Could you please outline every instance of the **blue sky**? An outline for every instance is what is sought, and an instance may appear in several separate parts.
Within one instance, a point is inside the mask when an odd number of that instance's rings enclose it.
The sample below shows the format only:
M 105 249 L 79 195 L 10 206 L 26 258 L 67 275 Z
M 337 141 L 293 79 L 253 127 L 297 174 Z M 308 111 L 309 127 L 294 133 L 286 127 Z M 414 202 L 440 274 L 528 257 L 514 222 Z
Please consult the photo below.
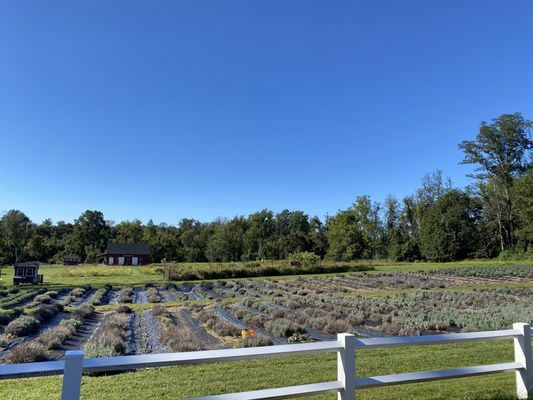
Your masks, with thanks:
M 259 0 L 122 1 L 104 0 L 78 1 L 0 0 L 0 212 L 17 207 L 38 223 L 45 218 L 71 221 L 87 209 L 99 209 L 111 220 L 139 219 L 174 224 L 184 216 L 203 220 L 245 214 L 262 209 L 298 209 L 321 216 L 349 207 L 356 195 L 367 194 L 382 201 L 389 192 L 400 198 L 415 191 L 423 175 L 439 168 L 459 186 L 467 184 L 457 143 L 474 137 L 480 122 L 504 113 L 519 112 L 533 119 L 533 3 L 528 0 L 367 1 Z

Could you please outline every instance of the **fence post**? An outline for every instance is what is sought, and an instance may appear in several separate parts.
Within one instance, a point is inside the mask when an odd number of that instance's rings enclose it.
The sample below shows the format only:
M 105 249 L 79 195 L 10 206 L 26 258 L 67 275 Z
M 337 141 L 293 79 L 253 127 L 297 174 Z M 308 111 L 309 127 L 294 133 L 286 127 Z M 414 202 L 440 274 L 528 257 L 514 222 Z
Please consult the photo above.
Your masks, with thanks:
M 523 323 L 513 323 L 513 329 L 521 331 L 521 336 L 517 338 L 514 338 L 514 344 L 515 362 L 519 362 L 523 364 L 525 368 L 520 371 L 516 371 L 516 386 L 518 399 L 528 399 L 533 398 L 533 364 L 531 346 L 531 328 L 529 324 Z
M 80 400 L 81 383 L 83 368 L 83 360 L 84 352 L 81 350 L 65 351 L 65 361 L 63 381 L 61 400 Z
M 337 352 L 337 376 L 338 381 L 342 382 L 344 389 L 338 393 L 337 400 L 356 400 L 355 383 L 356 364 L 355 351 L 355 336 L 347 333 L 337 334 L 337 340 L 341 343 L 343 348 Z

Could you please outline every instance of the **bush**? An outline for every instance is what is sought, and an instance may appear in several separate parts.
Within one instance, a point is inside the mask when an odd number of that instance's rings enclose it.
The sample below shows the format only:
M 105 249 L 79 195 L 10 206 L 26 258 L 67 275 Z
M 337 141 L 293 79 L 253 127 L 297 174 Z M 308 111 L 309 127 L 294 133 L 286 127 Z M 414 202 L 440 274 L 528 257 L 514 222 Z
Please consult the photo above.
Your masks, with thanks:
M 8 296 L 3 298 L 0 302 L 0 307 L 5 309 L 9 309 L 29 300 L 33 298 L 34 296 L 42 294 L 46 292 L 46 288 L 41 288 L 37 289 L 29 289 L 21 291 L 17 288 L 13 293 L 10 288 L 7 292 L 10 293 Z
M 116 311 L 119 313 L 125 314 L 129 314 L 132 313 L 132 309 L 129 307 L 125 305 L 120 305 L 117 309 Z
M 203 343 L 194 332 L 184 328 L 179 328 L 172 325 L 165 325 L 160 339 L 167 349 L 174 352 L 197 351 L 204 350 L 206 349 Z
M 217 318 L 213 324 L 212 329 L 220 336 L 225 336 L 240 337 L 241 333 L 241 329 L 235 325 L 221 318 Z
M 288 265 L 291 266 L 295 266 L 299 267 L 300 266 L 305 268 L 318 266 L 320 263 L 320 256 L 317 255 L 311 252 L 297 252 L 289 254 L 289 258 Z
M 46 305 L 42 305 L 28 312 L 28 314 L 38 319 L 42 323 L 49 321 L 52 318 L 60 312 L 62 312 L 64 308 L 62 304 L 55 303 L 55 304 Z
M 50 328 L 44 331 L 36 340 L 36 342 L 41 344 L 45 349 L 49 350 L 58 349 L 66 339 L 76 332 L 76 331 L 81 324 L 77 326 L 76 322 L 69 323 L 67 322 L 54 327 Z
M 76 331 L 82 326 L 82 322 L 79 320 L 74 318 L 72 319 L 62 320 L 59 325 L 60 326 L 66 326 L 73 329 Z
M 35 317 L 26 315 L 23 315 L 8 324 L 5 330 L 5 334 L 10 336 L 19 337 L 26 336 L 34 332 L 39 328 L 40 324 L 39 320 Z
M 43 294 L 35 297 L 33 301 L 34 304 L 49 304 L 52 302 L 52 298 L 48 295 L 47 294 Z
M 23 313 L 23 308 L 19 307 L 14 308 L 9 310 L 6 310 L 0 309 L 0 325 L 6 325 L 10 322 L 15 318 L 19 316 Z
M 151 286 L 153 287 L 148 287 L 147 292 L 147 298 L 149 303 L 159 303 L 163 300 L 162 299 L 158 291 L 155 287 Z
M 242 339 L 239 343 L 239 347 L 255 347 L 268 346 L 273 345 L 273 341 L 270 338 L 259 335 L 255 336 L 250 336 Z
M 324 328 L 324 332 L 328 334 L 333 335 L 339 333 L 347 333 L 351 332 L 352 328 L 349 324 L 342 320 L 337 320 L 327 324 Z
M 276 336 L 283 338 L 288 338 L 292 336 L 297 333 L 302 334 L 308 333 L 305 328 L 285 318 L 281 318 L 279 319 L 266 321 L 264 325 L 266 329 Z
M 87 289 L 84 287 L 78 287 L 80 288 L 76 288 L 71 291 L 70 295 L 74 297 L 81 297 L 86 294 Z
M 97 306 L 102 304 L 109 291 L 112 287 L 111 285 L 106 285 L 105 287 L 97 290 L 91 298 L 89 302 L 91 304 L 95 306 Z
M 73 313 L 76 319 L 80 320 L 80 321 L 85 319 L 93 313 L 95 312 L 95 307 L 89 304 L 83 304 L 75 310 L 74 309 Z
M 114 347 L 109 346 L 104 343 L 92 342 L 85 345 L 85 357 L 90 358 L 107 357 L 111 357 L 119 355 L 115 351 Z
M 288 342 L 291 343 L 304 343 L 309 341 L 309 339 L 308 335 L 297 332 L 296 332 L 288 338 Z
M 86 355 L 88 357 L 104 357 L 124 355 L 126 348 L 126 344 L 125 340 L 129 321 L 128 315 L 124 314 L 113 313 L 108 315 L 106 319 L 102 323 L 95 334 L 89 341 L 85 347 Z
M 69 305 L 85 295 L 87 291 L 91 289 L 91 285 L 87 285 L 81 287 L 75 288 L 71 291 L 69 295 L 64 301 L 64 305 Z
M 15 364 L 22 363 L 34 362 L 43 361 L 47 360 L 47 351 L 45 347 L 41 344 L 36 342 L 30 342 L 19 345 L 10 352 L 5 359 L 6 362 Z
M 237 326 L 231 323 L 211 312 L 207 311 L 203 311 L 198 315 L 198 320 L 202 323 L 206 323 L 208 328 L 213 330 L 216 334 L 220 336 L 224 336 L 239 337 L 241 334 L 241 329 Z
M 152 315 L 156 316 L 160 316 L 165 315 L 168 313 L 166 308 L 160 305 L 153 307 L 152 311 Z
M 131 287 L 125 287 L 120 291 L 119 295 L 118 300 L 119 303 L 131 304 L 133 301 L 133 288 Z

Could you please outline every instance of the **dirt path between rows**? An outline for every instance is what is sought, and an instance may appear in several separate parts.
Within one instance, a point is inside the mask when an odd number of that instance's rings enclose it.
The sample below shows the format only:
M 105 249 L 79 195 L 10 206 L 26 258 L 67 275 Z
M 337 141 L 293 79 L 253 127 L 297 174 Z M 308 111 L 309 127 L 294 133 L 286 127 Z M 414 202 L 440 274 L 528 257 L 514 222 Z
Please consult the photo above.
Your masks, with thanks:
M 140 314 L 136 314 L 133 324 L 135 343 L 135 354 L 158 353 L 164 353 L 165 349 L 160 340 L 161 333 L 160 320 L 152 314 L 152 310 L 145 310 Z
M 144 289 L 140 289 L 136 288 L 134 292 L 135 296 L 134 297 L 134 303 L 137 304 L 147 304 L 148 302 L 146 291 Z

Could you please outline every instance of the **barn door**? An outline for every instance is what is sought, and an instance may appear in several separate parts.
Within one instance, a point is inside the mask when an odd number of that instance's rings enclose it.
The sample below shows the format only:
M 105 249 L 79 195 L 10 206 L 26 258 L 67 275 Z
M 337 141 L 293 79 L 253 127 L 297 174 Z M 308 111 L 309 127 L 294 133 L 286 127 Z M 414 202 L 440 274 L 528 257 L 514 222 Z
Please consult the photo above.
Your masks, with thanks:
M 125 257 L 122 256 L 122 257 L 117 258 L 119 259 L 118 264 L 120 265 L 124 265 Z
M 138 265 L 138 257 L 132 257 L 132 265 L 134 266 Z

